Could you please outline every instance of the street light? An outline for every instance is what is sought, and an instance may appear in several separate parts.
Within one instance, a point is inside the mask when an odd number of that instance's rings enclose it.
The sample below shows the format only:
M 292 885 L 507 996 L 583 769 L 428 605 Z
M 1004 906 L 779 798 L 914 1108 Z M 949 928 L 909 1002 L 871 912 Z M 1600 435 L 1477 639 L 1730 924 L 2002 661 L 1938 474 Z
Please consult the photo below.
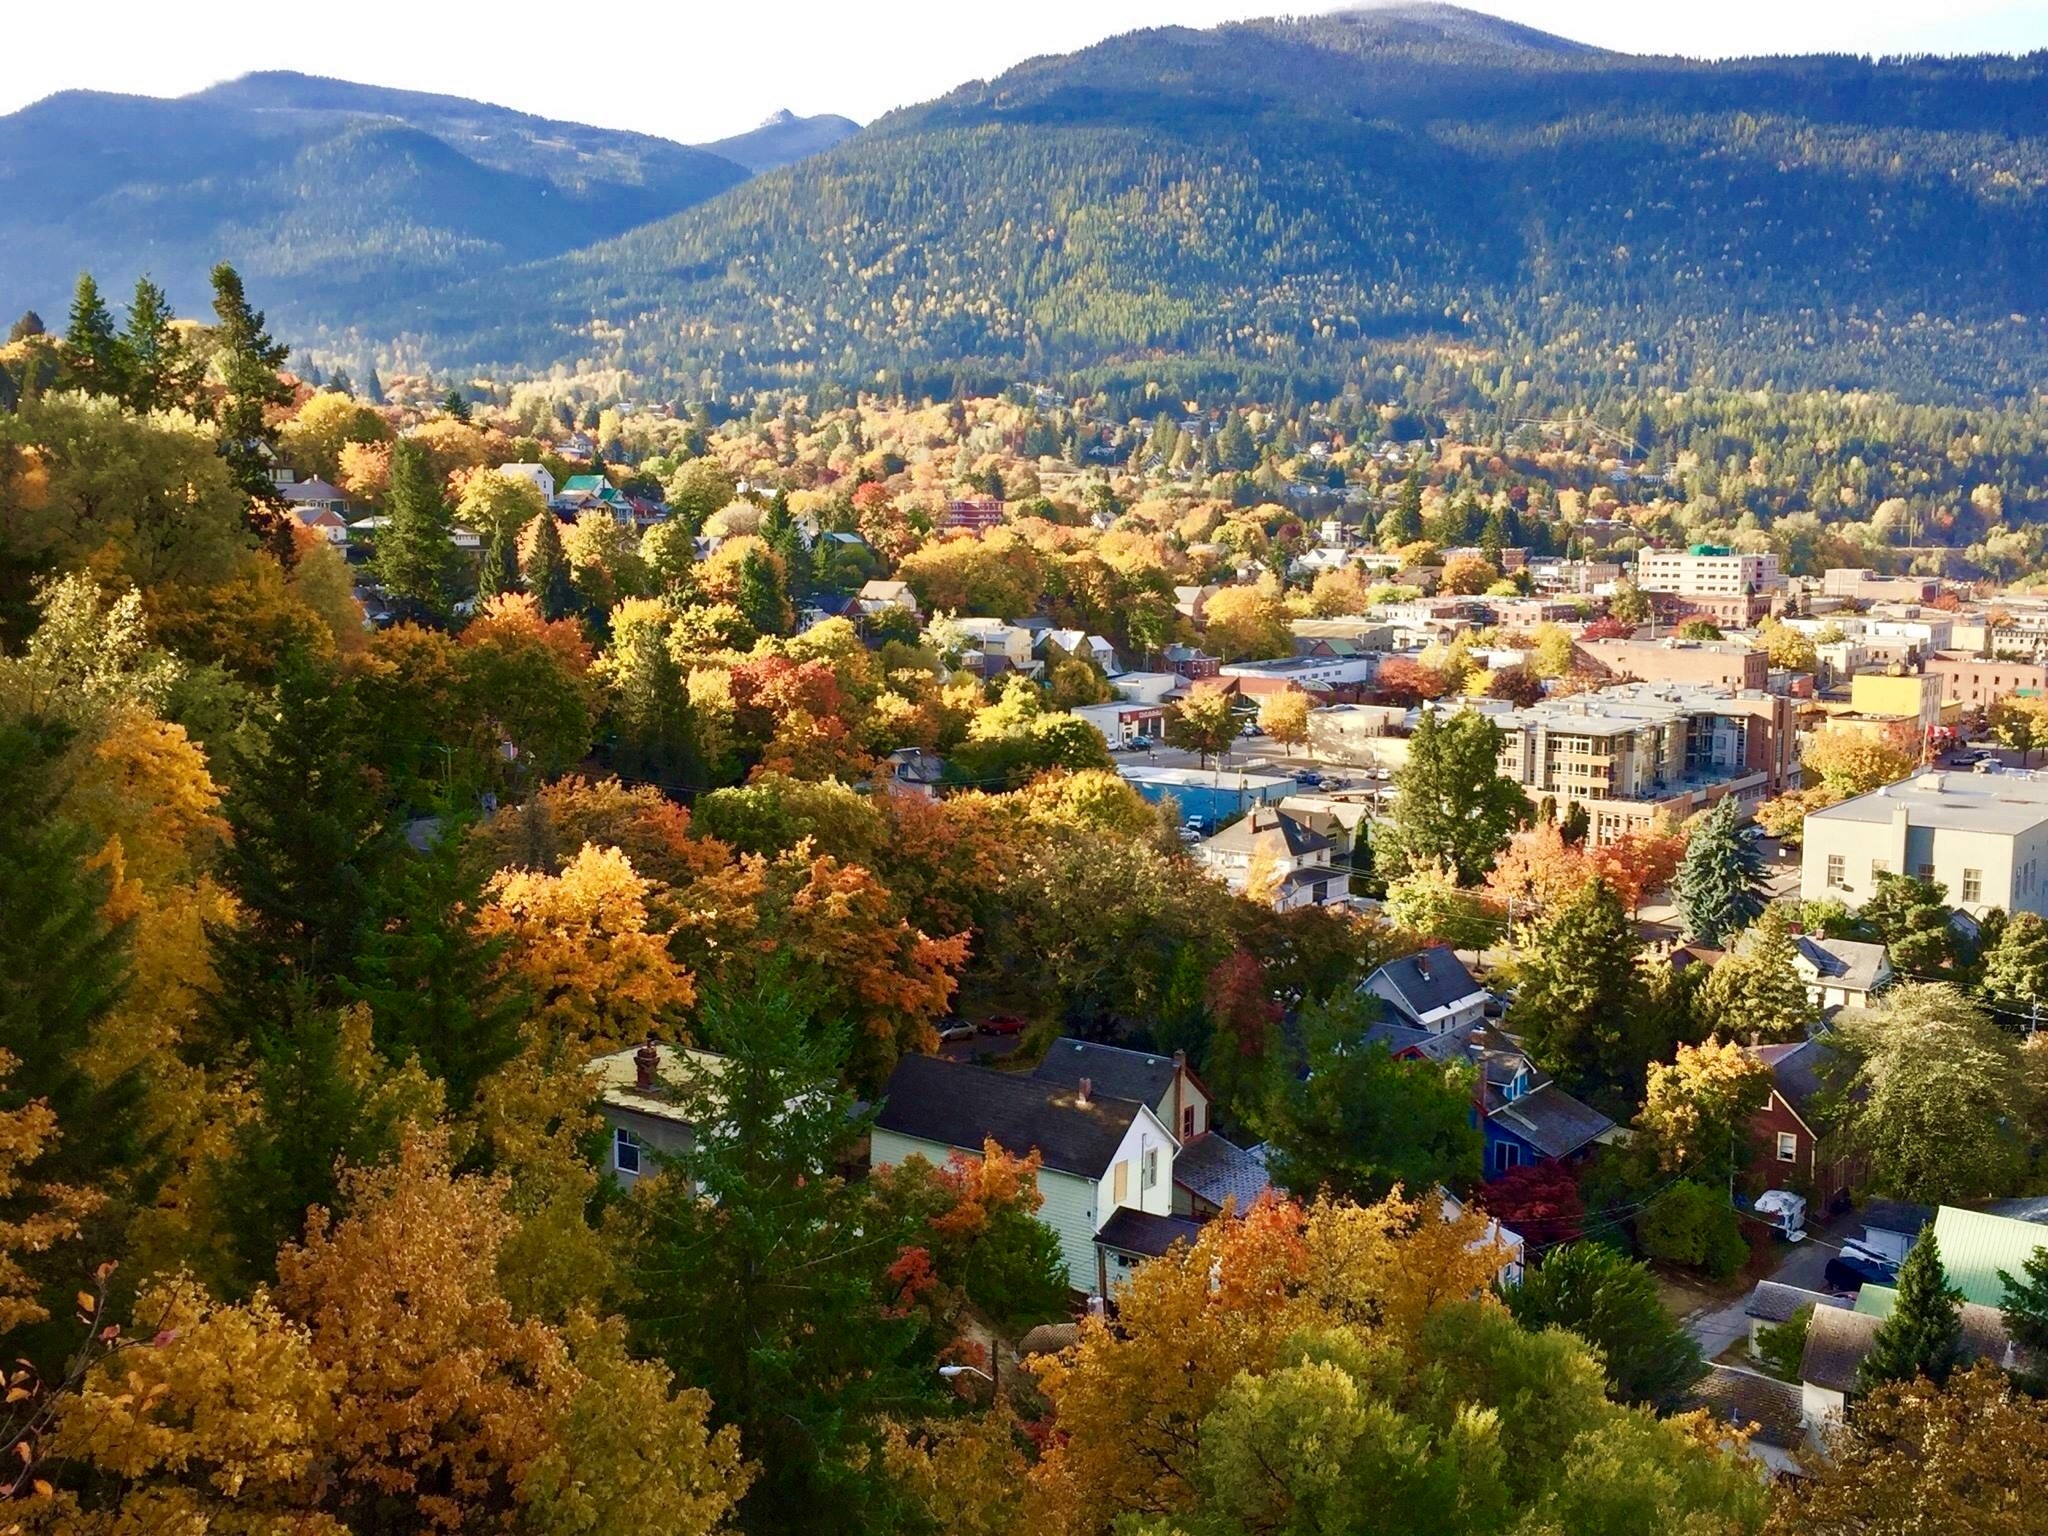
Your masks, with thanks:
M 995 1378 L 987 1372 L 969 1364 L 950 1364 L 937 1367 L 937 1372 L 941 1377 L 950 1381 L 970 1373 L 980 1376 L 994 1384 Z

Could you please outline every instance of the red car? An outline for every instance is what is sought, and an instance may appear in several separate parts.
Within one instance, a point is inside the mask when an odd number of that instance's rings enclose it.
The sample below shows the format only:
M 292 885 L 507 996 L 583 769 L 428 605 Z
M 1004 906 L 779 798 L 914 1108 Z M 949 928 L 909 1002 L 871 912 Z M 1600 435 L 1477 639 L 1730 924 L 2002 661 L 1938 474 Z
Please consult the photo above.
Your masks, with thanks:
M 980 1028 L 983 1034 L 1002 1036 L 1011 1036 L 1021 1034 L 1027 1025 L 1021 1017 L 1010 1015 L 994 1015 L 982 1021 Z

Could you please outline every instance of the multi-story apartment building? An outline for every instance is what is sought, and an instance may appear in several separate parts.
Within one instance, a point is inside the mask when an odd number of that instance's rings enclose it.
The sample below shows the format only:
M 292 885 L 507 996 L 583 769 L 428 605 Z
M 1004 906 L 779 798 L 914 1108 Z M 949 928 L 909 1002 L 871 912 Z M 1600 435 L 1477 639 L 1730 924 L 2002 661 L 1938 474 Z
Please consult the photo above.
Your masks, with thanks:
M 1494 717 L 1503 734 L 1500 771 L 1520 784 L 1533 801 L 1551 800 L 1560 814 L 1576 803 L 1587 811 L 1593 843 L 1605 844 L 1665 813 L 1682 818 L 1731 794 L 1753 804 L 1788 787 L 1796 770 L 1792 701 L 1773 694 L 1684 685 L 1638 683 L 1542 703 Z
M 1723 546 L 1697 545 L 1685 550 L 1641 550 L 1637 557 L 1637 585 L 1641 591 L 1686 596 L 1752 597 L 1777 591 L 1783 584 L 1775 554 L 1738 553 Z
M 1942 883 L 1950 902 L 1977 917 L 1994 907 L 2048 916 L 2048 774 L 2028 772 L 1961 773 L 1928 769 L 1902 781 L 1808 815 L 1804 831 L 1801 898 L 1839 901 L 1855 909 L 1869 899 L 1883 873 L 1903 874 Z

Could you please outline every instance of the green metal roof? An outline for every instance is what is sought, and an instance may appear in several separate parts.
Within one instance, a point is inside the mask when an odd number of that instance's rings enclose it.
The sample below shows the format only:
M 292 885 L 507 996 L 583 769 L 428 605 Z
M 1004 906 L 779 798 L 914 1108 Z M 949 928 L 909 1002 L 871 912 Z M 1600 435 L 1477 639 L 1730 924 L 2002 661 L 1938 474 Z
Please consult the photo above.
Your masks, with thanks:
M 1896 1288 L 1867 1283 L 1860 1287 L 1853 1308 L 1855 1312 L 1881 1319 L 1889 1317 L 1896 1302 Z
M 1996 1308 L 2005 1300 L 2005 1288 L 1999 1273 L 2002 1269 L 2018 1276 L 2037 1249 L 2048 1247 L 2048 1227 L 2007 1217 L 1943 1206 L 1938 1211 L 1933 1227 L 1947 1278 L 1969 1301 Z

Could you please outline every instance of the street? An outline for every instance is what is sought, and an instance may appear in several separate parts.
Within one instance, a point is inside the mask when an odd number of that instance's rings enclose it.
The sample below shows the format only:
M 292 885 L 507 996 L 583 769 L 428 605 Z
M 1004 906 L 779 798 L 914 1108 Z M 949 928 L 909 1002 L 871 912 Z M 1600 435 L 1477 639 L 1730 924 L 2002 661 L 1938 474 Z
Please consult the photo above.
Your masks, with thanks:
M 1840 1250 L 1843 1239 L 1855 1236 L 1862 1228 L 1862 1217 L 1853 1212 L 1835 1218 L 1824 1227 L 1809 1227 L 1806 1240 L 1798 1244 L 1785 1244 L 1780 1247 L 1781 1262 L 1765 1279 L 1811 1291 L 1825 1291 L 1824 1271 L 1827 1264 Z M 1751 1284 L 1731 1301 L 1702 1306 L 1683 1318 L 1686 1327 L 1709 1362 L 1750 1333 L 1750 1322 L 1745 1309 L 1755 1285 Z

